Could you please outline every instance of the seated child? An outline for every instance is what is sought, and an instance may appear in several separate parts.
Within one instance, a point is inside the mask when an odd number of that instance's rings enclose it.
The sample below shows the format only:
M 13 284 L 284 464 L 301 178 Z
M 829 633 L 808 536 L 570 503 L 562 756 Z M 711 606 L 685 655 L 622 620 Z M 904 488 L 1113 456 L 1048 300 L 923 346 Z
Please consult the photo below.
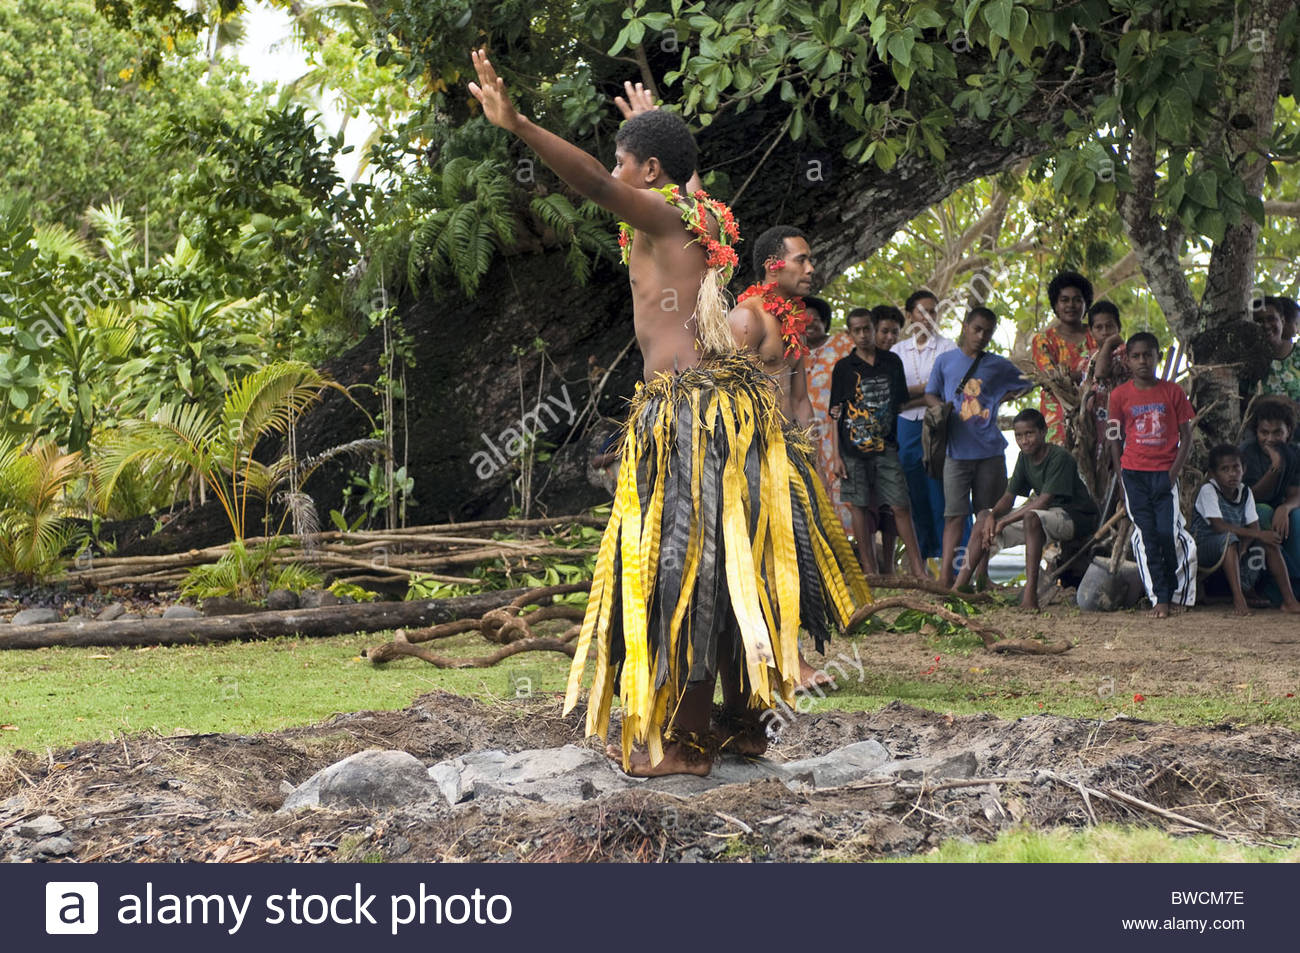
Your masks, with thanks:
M 1048 541 L 1064 542 L 1088 538 L 1098 529 L 1099 510 L 1080 474 L 1075 458 L 1061 446 L 1048 443 L 1046 418 L 1036 409 L 1025 409 L 1014 418 L 1013 427 L 1020 455 L 1005 492 L 992 508 L 979 513 L 971 533 L 969 548 L 957 579 L 958 587 L 967 584 L 973 575 L 987 583 L 988 556 L 994 551 L 1022 544 L 1026 545 L 1026 583 L 1020 604 L 1025 608 L 1038 610 L 1038 582 L 1043 549 Z M 1017 496 L 1027 496 L 1029 500 L 1018 509 L 1012 509 Z
M 1253 590 L 1265 566 L 1281 590 L 1283 612 L 1300 613 L 1300 605 L 1292 590 L 1280 547 L 1281 536 L 1273 530 L 1261 529 L 1252 491 L 1243 482 L 1243 466 L 1241 452 L 1234 446 L 1225 443 L 1210 451 L 1208 468 L 1212 478 L 1198 492 L 1191 529 L 1196 539 L 1201 565 L 1221 564 L 1217 571 L 1225 574 L 1233 599 L 1236 615 L 1249 615 L 1251 611 L 1245 598 L 1244 591 Z

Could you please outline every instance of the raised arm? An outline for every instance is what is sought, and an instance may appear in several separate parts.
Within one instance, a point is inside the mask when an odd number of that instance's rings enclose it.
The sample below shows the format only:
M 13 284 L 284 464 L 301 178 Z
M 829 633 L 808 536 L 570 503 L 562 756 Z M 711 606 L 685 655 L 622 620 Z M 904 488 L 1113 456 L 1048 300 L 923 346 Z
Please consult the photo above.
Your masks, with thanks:
M 681 213 L 651 190 L 634 188 L 614 178 L 599 160 L 558 136 L 538 126 L 518 113 L 511 101 L 503 79 L 497 75 L 485 50 L 476 50 L 471 55 L 479 81 L 469 83 L 469 89 L 482 106 L 486 119 L 517 136 L 534 150 L 546 165 L 575 190 L 613 213 L 636 229 L 654 235 L 665 235 L 681 231 Z
M 629 81 L 625 81 L 624 85 L 627 98 L 615 96 L 615 104 L 625 120 L 642 113 L 654 110 L 658 108 L 650 91 L 645 89 L 642 83 L 633 84 Z M 686 184 L 686 192 L 692 194 L 703 187 L 697 171 L 694 171 Z

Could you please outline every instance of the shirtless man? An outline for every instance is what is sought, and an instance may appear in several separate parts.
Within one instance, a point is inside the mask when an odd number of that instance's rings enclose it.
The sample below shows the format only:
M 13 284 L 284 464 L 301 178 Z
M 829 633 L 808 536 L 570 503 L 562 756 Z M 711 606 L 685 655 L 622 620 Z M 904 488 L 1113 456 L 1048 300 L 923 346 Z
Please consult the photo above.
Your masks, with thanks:
M 777 382 L 779 406 L 787 419 L 806 429 L 813 424 L 813 413 L 807 390 L 806 362 L 808 349 L 806 335 L 800 334 L 797 344 L 783 336 L 782 318 L 768 308 L 791 312 L 788 320 L 797 320 L 804 309 L 802 296 L 811 293 L 815 268 L 807 239 L 800 230 L 788 226 L 776 226 L 764 232 L 755 242 L 753 256 L 755 272 L 762 275 L 762 282 L 743 293 L 728 318 L 737 343 L 755 356 L 765 372 Z
M 754 273 L 762 275 L 762 282 L 743 293 L 728 318 L 736 344 L 755 357 L 765 373 L 775 381 L 778 393 L 778 405 L 785 418 L 806 431 L 813 423 L 813 410 L 807 389 L 808 342 L 806 334 L 801 334 L 797 343 L 788 340 L 781 320 L 773 310 L 791 315 L 786 321 L 797 321 L 804 308 L 802 297 L 812 291 L 815 267 L 807 239 L 799 229 L 788 226 L 774 226 L 760 235 L 753 246 Z M 835 688 L 830 675 L 813 668 L 799 652 L 800 689 Z
M 768 447 L 783 440 L 782 419 L 771 405 L 771 383 L 734 345 L 722 291 L 737 259 L 731 246 L 739 237 L 729 209 L 700 192 L 684 197 L 679 187 L 695 172 L 698 151 L 681 119 L 659 109 L 631 117 L 618 132 L 612 175 L 599 161 L 519 115 L 484 51 L 472 54 L 479 81 L 469 86 L 488 120 L 520 137 L 572 188 L 616 214 L 625 225 L 620 240 L 630 272 L 636 335 L 644 357 L 646 382 L 638 387 L 624 435 L 619 488 L 597 558 L 596 570 L 566 694 L 566 712 L 576 705 L 590 649 L 596 647 L 587 718 L 588 734 L 606 734 L 614 690 L 622 694 L 622 752 L 623 769 L 635 775 L 708 774 L 718 740 L 743 754 L 760 754 L 767 744 L 758 710 L 795 701 L 802 586 L 820 588 L 817 615 L 802 623 L 820 632 L 845 623 L 869 592 L 838 579 L 848 561 L 803 512 L 768 515 L 746 490 L 745 459 L 759 459 L 759 480 L 785 480 L 776 495 L 783 500 L 806 497 L 809 476 L 797 466 L 768 467 Z M 724 688 L 723 739 L 708 731 L 717 678 Z M 769 545 L 754 554 L 753 522 L 766 526 Z

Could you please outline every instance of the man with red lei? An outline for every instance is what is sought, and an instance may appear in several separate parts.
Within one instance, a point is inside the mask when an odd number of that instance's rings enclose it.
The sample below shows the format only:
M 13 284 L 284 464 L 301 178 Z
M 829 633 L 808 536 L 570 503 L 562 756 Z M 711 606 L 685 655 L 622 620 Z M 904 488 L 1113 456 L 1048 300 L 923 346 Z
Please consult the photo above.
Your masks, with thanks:
M 728 317 L 737 344 L 754 358 L 777 385 L 778 404 L 786 421 L 786 445 L 794 465 L 815 467 L 814 448 L 808 436 L 814 423 L 813 410 L 807 388 L 807 365 L 810 354 L 806 336 L 810 317 L 802 296 L 811 293 L 815 269 L 807 237 L 796 227 L 778 225 L 768 229 L 755 241 L 753 253 L 754 272 L 762 277 L 760 283 L 752 284 L 737 296 L 737 304 Z M 800 687 L 804 690 L 834 686 L 830 676 L 813 668 L 800 653 Z M 833 512 L 824 514 L 810 498 L 811 509 L 805 517 L 846 542 L 842 525 Z

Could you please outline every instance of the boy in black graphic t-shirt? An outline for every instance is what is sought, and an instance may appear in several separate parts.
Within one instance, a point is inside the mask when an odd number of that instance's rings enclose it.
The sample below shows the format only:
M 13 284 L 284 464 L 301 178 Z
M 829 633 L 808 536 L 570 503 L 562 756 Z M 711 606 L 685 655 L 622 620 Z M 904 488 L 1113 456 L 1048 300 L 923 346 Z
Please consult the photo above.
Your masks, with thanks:
M 836 458 L 836 473 L 841 479 L 841 499 L 851 507 L 854 533 L 862 566 L 867 573 L 878 572 L 874 549 L 875 521 L 871 509 L 874 489 L 875 505 L 886 504 L 892 508 L 913 576 L 924 577 L 925 570 L 910 513 L 910 500 L 898 453 L 896 434 L 896 415 L 909 398 L 903 365 L 898 357 L 875 347 L 875 329 L 870 310 L 856 309 L 848 315 L 848 329 L 856 349 L 836 364 L 832 372 L 830 413 L 837 423 L 832 432 Z

